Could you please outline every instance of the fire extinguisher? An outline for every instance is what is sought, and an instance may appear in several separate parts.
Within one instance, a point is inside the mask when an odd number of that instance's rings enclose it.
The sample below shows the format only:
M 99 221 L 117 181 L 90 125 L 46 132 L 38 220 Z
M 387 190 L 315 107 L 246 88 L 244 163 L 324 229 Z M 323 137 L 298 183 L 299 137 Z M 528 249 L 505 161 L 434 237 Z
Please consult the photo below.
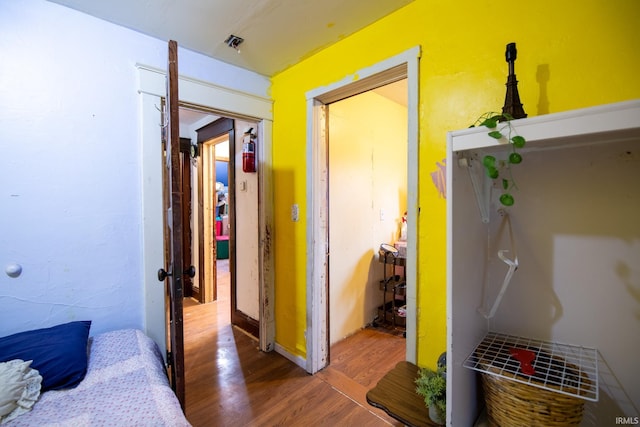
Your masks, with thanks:
M 255 152 L 256 144 L 256 136 L 253 132 L 253 128 L 249 128 L 243 135 L 243 149 L 242 154 L 243 172 L 256 172 Z

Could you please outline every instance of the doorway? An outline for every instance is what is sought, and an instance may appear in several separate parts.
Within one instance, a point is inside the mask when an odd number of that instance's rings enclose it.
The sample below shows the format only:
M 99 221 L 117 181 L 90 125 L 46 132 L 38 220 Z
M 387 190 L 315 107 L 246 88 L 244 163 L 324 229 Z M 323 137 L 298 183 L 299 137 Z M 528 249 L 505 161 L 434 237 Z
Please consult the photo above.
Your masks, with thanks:
M 339 82 L 307 92 L 308 116 L 307 151 L 312 154 L 309 158 L 307 222 L 307 308 L 308 318 L 307 341 L 307 372 L 315 373 L 329 364 L 328 280 L 329 263 L 328 240 L 329 236 L 327 187 L 328 175 L 328 104 L 407 78 L 408 113 L 407 122 L 407 224 L 406 309 L 406 360 L 416 363 L 416 330 L 417 224 L 419 208 L 417 203 L 418 173 L 418 68 L 420 48 L 416 47 L 373 66 L 357 72 L 352 79 L 346 78 Z
M 378 250 L 383 243 L 402 247 L 401 232 L 403 216 L 407 209 L 407 79 L 402 80 L 332 103 L 328 105 L 329 233 L 329 306 L 331 317 L 329 337 L 331 346 L 370 325 L 377 323 L 379 331 L 401 335 L 404 324 L 403 310 L 399 310 L 393 326 L 392 316 L 379 309 L 386 301 L 390 301 L 391 294 L 383 295 L 380 282 L 390 269 L 379 261 Z M 394 273 L 404 277 L 400 265 Z M 399 287 L 396 295 L 399 299 L 403 297 Z
M 231 277 L 231 323 L 259 339 L 260 302 L 259 281 L 260 256 L 257 238 L 259 234 L 259 200 L 260 178 L 255 167 L 255 158 L 251 168 L 247 162 L 243 162 L 243 144 L 249 140 L 254 141 L 260 126 L 258 122 L 246 119 L 221 117 L 196 129 L 198 150 L 201 154 L 197 163 L 199 180 L 197 205 L 199 228 L 200 256 L 203 260 L 200 270 L 206 292 L 213 295 L 206 302 L 214 301 L 217 291 L 215 284 L 217 261 L 227 260 Z
M 209 179 L 210 175 L 216 173 L 215 164 L 209 164 L 209 159 L 215 157 L 215 144 L 198 144 L 198 138 L 197 129 L 216 120 L 218 116 L 196 109 L 179 106 L 179 126 L 181 139 L 183 202 L 183 208 L 185 212 L 183 216 L 185 265 L 193 265 L 195 269 L 195 276 L 185 283 L 184 297 L 190 297 L 200 303 L 207 303 L 216 299 L 216 278 L 215 263 L 211 263 L 216 258 L 215 247 L 209 244 L 214 239 L 206 232 L 212 228 L 213 224 L 208 215 L 202 213 L 212 211 Z
M 162 233 L 163 228 L 162 207 L 162 170 L 161 165 L 162 153 L 160 144 L 162 128 L 159 107 L 166 92 L 166 71 L 149 67 L 138 65 L 141 130 L 140 134 L 142 170 L 141 185 L 143 218 L 143 273 L 145 285 L 145 332 L 158 343 L 162 354 L 166 353 L 165 337 L 164 288 L 158 285 L 157 275 L 158 267 L 164 264 Z M 246 118 L 259 124 L 257 156 L 262 159 L 257 172 L 260 178 L 258 191 L 262 201 L 258 209 L 259 227 L 255 238 L 259 251 L 258 261 L 259 265 L 259 300 L 267 302 L 260 305 L 260 350 L 269 351 L 274 349 L 275 333 L 273 310 L 273 264 L 270 236 L 273 225 L 273 203 L 271 162 L 272 104 L 270 100 L 209 84 L 182 76 L 178 76 L 180 88 L 180 106 L 193 107 L 214 114 L 238 118 Z
M 199 280 L 207 298 L 199 300 L 200 303 L 209 303 L 218 299 L 220 281 L 219 276 L 219 264 L 224 263 L 230 275 L 234 273 L 228 267 L 230 256 L 229 246 L 231 231 L 229 198 L 229 138 L 227 133 L 198 144 L 200 157 L 197 164 L 198 188 L 198 221 L 200 225 L 198 235 L 198 250 L 200 270 Z

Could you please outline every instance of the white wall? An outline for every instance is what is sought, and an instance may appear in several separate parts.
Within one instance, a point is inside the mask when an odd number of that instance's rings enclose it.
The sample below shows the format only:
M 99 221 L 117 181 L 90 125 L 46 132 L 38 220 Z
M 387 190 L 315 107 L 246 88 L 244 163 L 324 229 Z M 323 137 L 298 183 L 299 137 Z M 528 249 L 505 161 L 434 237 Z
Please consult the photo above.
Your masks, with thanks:
M 382 294 L 379 288 L 379 280 L 383 278 L 382 264 L 377 261 L 378 249 L 381 243 L 393 243 L 398 239 L 400 220 L 407 207 L 407 108 L 372 92 L 369 92 L 331 104 L 329 108 L 329 201 L 330 287 L 330 344 L 334 343 L 357 331 L 374 320 L 378 306 L 382 304 Z M 385 216 L 381 220 L 381 210 Z
M 92 334 L 121 327 L 144 327 L 144 292 L 154 284 L 143 284 L 142 263 L 141 149 L 136 63 L 166 68 L 167 43 L 41 0 L 1 1 L 0 7 L 0 143 L 0 267 L 16 261 L 24 268 L 19 278 L 10 278 L 3 273 L 0 277 L 0 336 L 19 331 L 79 319 L 93 319 Z M 180 74 L 266 97 L 269 82 L 266 78 L 185 50 L 179 49 Z
M 236 228 L 235 232 L 236 278 L 236 308 L 253 319 L 259 320 L 259 243 L 258 232 L 259 228 L 258 207 L 258 173 L 245 173 L 242 168 L 243 133 L 250 128 L 258 135 L 258 124 L 235 119 L 235 133 L 236 137 L 235 146 L 235 202 Z M 256 144 L 261 144 L 265 142 L 257 140 Z M 258 163 L 262 159 L 256 159 Z

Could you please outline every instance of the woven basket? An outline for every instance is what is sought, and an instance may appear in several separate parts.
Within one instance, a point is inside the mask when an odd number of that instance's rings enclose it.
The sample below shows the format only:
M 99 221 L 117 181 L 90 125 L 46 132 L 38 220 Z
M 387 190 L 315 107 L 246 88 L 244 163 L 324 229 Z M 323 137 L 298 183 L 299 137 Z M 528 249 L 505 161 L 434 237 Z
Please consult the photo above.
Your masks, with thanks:
M 579 398 L 544 389 L 482 372 L 482 387 L 484 391 L 488 420 L 493 425 L 503 427 L 522 427 L 539 426 L 543 427 L 570 426 L 578 426 L 583 418 L 584 406 L 584 400 Z M 591 382 L 583 374 L 581 380 L 587 383 Z M 487 371 L 492 372 L 493 367 L 488 367 Z

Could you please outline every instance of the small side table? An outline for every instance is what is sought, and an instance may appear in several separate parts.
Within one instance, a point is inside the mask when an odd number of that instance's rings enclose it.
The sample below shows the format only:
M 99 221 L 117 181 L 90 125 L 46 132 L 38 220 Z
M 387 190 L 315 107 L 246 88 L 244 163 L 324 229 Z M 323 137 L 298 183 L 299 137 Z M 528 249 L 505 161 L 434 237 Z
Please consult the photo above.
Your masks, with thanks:
M 367 392 L 366 397 L 368 403 L 373 406 L 383 410 L 392 417 L 408 426 L 418 427 L 429 426 L 438 426 L 430 420 L 427 408 L 422 397 L 415 392 L 415 380 L 419 374 L 419 369 L 415 364 L 405 361 L 401 361 L 379 381 L 375 387 Z

